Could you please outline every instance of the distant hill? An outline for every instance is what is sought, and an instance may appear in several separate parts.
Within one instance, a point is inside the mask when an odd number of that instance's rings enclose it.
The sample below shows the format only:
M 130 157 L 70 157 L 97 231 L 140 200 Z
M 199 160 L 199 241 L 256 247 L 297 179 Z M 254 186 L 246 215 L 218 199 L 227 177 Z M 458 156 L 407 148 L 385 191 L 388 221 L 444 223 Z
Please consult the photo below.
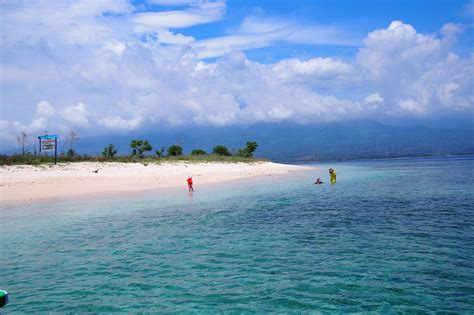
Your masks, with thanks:
M 261 124 L 225 127 L 194 127 L 187 129 L 180 128 L 164 130 L 143 135 L 128 135 L 113 139 L 95 139 L 86 146 L 85 139 L 81 140 L 81 148 L 90 152 L 97 152 L 110 142 L 117 144 L 121 153 L 129 152 L 128 144 L 131 138 L 139 138 L 148 139 L 156 148 L 182 142 L 186 153 L 196 148 L 201 148 L 209 152 L 218 143 L 234 149 L 244 146 L 246 141 L 253 140 L 259 142 L 258 155 L 277 160 L 293 161 L 298 160 L 313 160 L 379 158 L 411 156 L 446 155 L 459 155 L 474 154 L 474 130 L 437 129 L 433 128 L 416 126 L 391 126 L 368 120 L 356 120 L 304 125 L 293 123 L 283 123 Z
M 383 158 L 413 156 L 446 155 L 463 155 L 474 154 L 474 129 L 459 130 L 455 129 L 439 129 L 430 127 L 414 126 L 395 126 L 382 124 L 371 120 L 355 120 L 303 125 L 294 123 L 271 123 L 224 127 L 204 127 L 170 128 L 144 134 L 127 134 L 116 136 L 89 138 L 83 136 L 77 144 L 77 148 L 80 153 L 98 154 L 109 143 L 115 144 L 119 150 L 119 154 L 129 154 L 130 150 L 129 145 L 131 138 L 148 139 L 156 149 L 169 146 L 177 142 L 183 144 L 185 153 L 189 153 L 193 149 L 200 148 L 210 152 L 215 145 L 220 144 L 224 145 L 231 149 L 237 149 L 245 145 L 246 141 L 252 140 L 257 141 L 259 145 L 257 155 L 279 161 L 327 160 L 342 159 Z

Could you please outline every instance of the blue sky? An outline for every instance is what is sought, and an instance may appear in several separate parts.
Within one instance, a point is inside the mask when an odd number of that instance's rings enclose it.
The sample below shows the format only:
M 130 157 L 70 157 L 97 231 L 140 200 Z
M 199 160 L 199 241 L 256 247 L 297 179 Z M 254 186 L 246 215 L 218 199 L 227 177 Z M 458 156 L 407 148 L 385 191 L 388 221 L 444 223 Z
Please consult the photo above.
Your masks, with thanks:
M 435 1 L 376 1 L 351 1 L 347 0 L 321 1 L 296 0 L 292 1 L 255 1 L 226 1 L 227 13 L 223 19 L 214 23 L 198 25 L 182 30 L 182 33 L 200 39 L 210 38 L 230 34 L 237 29 L 242 21 L 250 15 L 266 18 L 289 20 L 297 21 L 303 24 L 319 24 L 336 25 L 353 37 L 357 45 L 312 45 L 279 43 L 270 47 L 249 50 L 246 54 L 249 58 L 263 62 L 273 62 L 283 58 L 295 57 L 306 58 L 317 56 L 332 56 L 349 57 L 354 56 L 367 33 L 375 29 L 386 27 L 388 21 L 400 20 L 410 24 L 421 33 L 438 33 L 440 26 L 446 23 L 459 23 L 472 26 L 472 16 L 467 12 L 469 3 L 464 0 L 458 1 L 439 0 Z M 469 54 L 472 46 L 472 29 L 461 36 L 457 51 L 464 54 Z M 145 1 L 134 1 L 138 5 L 143 5 L 149 10 L 163 11 L 163 6 L 149 4 Z M 184 6 L 170 6 L 166 9 L 178 10 Z
M 474 1 L 313 1 L 151 0 L 94 0 L 60 1 L 32 0 L 28 1 L 4 1 L 0 3 L 0 70 L 1 96 L 0 139 L 3 145 L 12 145 L 21 130 L 34 135 L 48 129 L 61 134 L 73 129 L 85 136 L 95 134 L 119 134 L 188 125 L 218 126 L 289 121 L 303 124 L 348 119 L 371 119 L 390 122 L 434 120 L 444 117 L 470 119 L 474 117 L 473 60 L 473 35 Z

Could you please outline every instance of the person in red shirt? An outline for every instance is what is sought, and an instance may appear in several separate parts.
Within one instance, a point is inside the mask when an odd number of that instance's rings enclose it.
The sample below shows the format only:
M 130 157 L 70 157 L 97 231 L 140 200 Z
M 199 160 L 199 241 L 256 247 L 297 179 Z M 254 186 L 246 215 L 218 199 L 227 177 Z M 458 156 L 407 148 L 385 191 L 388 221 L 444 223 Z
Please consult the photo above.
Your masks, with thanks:
M 191 176 L 189 177 L 188 177 L 187 181 L 188 185 L 188 189 L 190 192 L 193 191 L 193 181 Z

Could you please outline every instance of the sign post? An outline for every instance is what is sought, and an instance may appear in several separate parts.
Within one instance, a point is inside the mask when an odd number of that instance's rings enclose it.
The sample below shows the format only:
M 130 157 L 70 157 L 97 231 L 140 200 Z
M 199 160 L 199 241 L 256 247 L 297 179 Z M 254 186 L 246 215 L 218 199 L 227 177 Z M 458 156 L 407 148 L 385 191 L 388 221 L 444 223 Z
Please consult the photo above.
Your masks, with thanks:
M 38 136 L 40 149 L 39 147 L 39 152 L 45 151 L 46 152 L 55 150 L 54 151 L 54 158 L 55 156 L 54 164 L 57 164 L 57 140 L 58 136 L 56 135 L 46 135 L 42 136 Z

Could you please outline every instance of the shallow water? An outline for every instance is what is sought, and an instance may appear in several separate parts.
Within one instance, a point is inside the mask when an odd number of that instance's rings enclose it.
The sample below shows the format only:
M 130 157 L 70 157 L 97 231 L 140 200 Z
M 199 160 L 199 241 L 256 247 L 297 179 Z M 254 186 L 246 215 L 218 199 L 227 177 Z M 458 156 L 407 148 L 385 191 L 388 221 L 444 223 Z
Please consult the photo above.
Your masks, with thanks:
M 210 311 L 260 312 L 316 310 L 324 312 L 416 312 L 449 311 L 472 314 L 474 307 L 474 158 L 431 158 L 341 163 L 318 165 L 322 169 L 280 180 L 217 188 L 197 188 L 194 194 L 172 193 L 166 196 L 151 196 L 97 201 L 64 202 L 1 210 L 0 233 L 0 288 L 10 292 L 10 304 L 1 311 L 6 314 L 13 312 L 63 311 L 67 312 Z M 328 184 L 327 167 L 336 168 L 338 180 L 335 185 Z M 320 176 L 325 183 L 319 186 L 311 184 Z

